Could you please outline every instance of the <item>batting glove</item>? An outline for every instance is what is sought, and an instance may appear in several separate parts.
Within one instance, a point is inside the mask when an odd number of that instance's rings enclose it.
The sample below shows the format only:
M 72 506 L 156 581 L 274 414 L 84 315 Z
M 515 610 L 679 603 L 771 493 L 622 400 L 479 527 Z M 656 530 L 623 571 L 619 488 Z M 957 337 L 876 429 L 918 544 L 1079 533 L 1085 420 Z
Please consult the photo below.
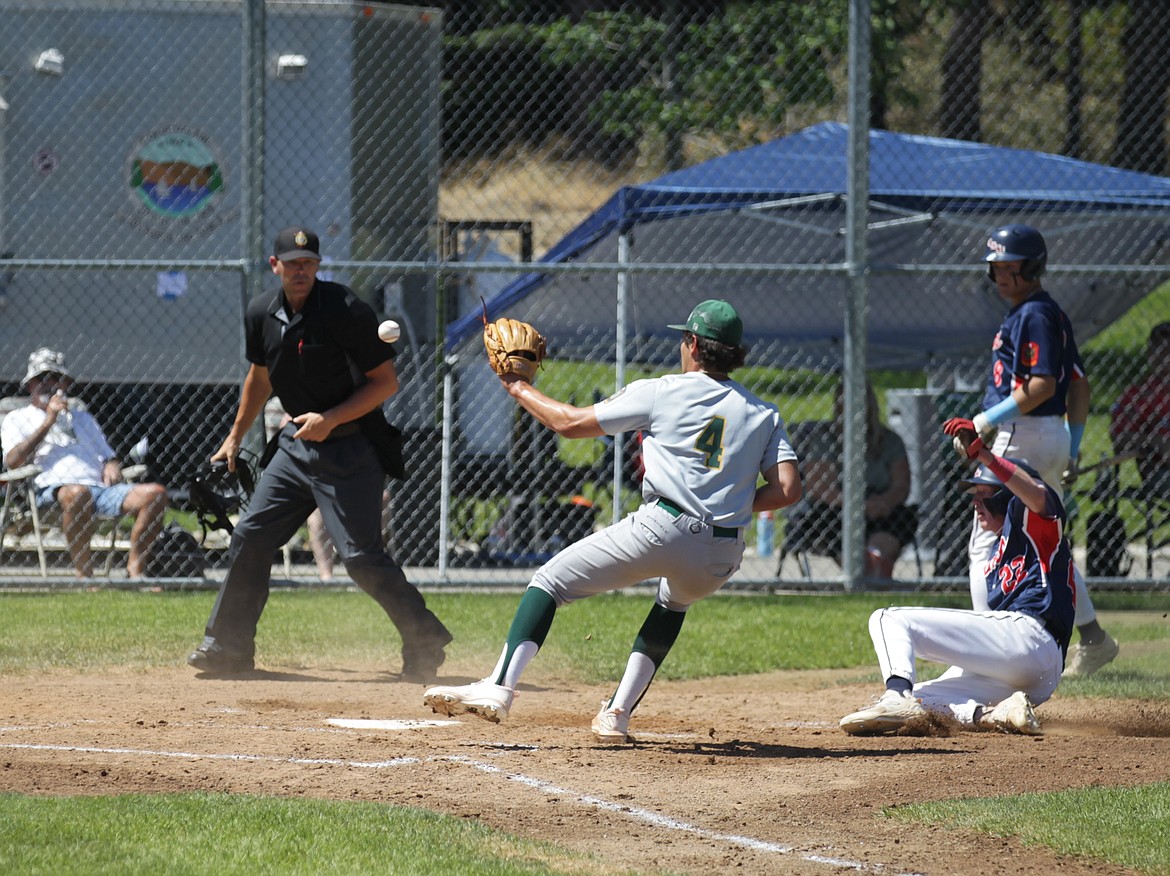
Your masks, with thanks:
M 957 454 L 963 459 L 974 459 L 985 446 L 972 420 L 965 418 L 956 417 L 946 421 L 943 426 L 943 432 L 952 438 L 952 444 Z

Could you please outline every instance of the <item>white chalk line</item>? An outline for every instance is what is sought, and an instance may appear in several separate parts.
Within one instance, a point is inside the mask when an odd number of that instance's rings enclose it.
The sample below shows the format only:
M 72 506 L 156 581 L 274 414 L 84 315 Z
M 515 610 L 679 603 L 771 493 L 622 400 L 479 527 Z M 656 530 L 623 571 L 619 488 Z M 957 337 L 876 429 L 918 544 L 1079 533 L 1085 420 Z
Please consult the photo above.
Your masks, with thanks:
M 450 720 L 416 720 L 412 719 L 402 720 L 327 718 L 326 723 L 330 725 L 342 728 L 360 730 L 401 730 L 456 725 L 461 722 Z
M 463 724 L 458 720 L 420 719 L 388 720 L 372 719 L 328 718 L 324 720 L 328 727 L 294 727 L 295 732 L 348 734 L 355 730 L 371 730 L 402 731 Z M 40 730 L 69 728 L 80 724 L 91 725 L 99 722 L 92 720 L 55 722 L 34 725 L 16 725 L 0 726 L 0 734 L 28 732 Z M 638 740 L 686 741 L 700 738 L 696 733 L 659 733 L 639 732 Z M 206 726 L 206 722 L 189 721 L 185 722 L 168 721 L 166 726 L 178 728 Z M 258 724 L 234 725 L 239 730 L 270 730 L 279 729 L 270 725 Z M 483 742 L 481 747 L 517 747 L 513 745 L 500 746 L 495 743 Z M 219 710 L 225 712 L 239 712 L 243 710 Z
M 63 745 L 0 743 L 0 748 L 6 749 L 51 751 L 157 757 L 179 759 L 277 763 L 299 765 L 324 765 L 374 769 L 421 763 L 422 759 L 411 757 L 395 758 L 390 760 L 365 762 L 328 758 L 304 758 L 241 754 L 214 754 L 191 752 L 76 746 Z
M 325 720 L 329 727 L 298 727 L 290 728 L 296 732 L 352 735 L 352 730 L 383 730 L 400 731 L 460 724 L 455 720 L 382 720 L 330 718 Z M 76 726 L 77 722 L 55 722 L 38 725 L 22 725 L 0 726 L 0 733 L 25 732 L 48 729 L 61 729 Z M 232 725 L 238 730 L 251 730 L 270 731 L 282 728 L 261 724 Z M 167 721 L 165 726 L 175 728 L 205 727 L 207 722 L 183 722 Z M 81 724 L 96 724 L 96 721 L 82 721 Z
M 793 854 L 796 850 L 791 846 L 746 836 L 715 831 L 645 809 L 574 791 L 545 780 L 505 770 L 493 765 L 459 755 L 435 755 L 424 758 L 403 757 L 380 761 L 358 761 L 330 758 L 306 758 L 234 753 L 222 754 L 191 752 L 26 743 L 0 743 L 2 749 L 155 757 L 174 759 L 273 763 L 318 766 L 322 765 L 361 769 L 380 769 L 436 762 L 444 762 L 467 766 L 484 773 L 499 776 L 550 796 L 568 797 L 586 806 L 623 816 L 660 828 L 691 834 L 703 839 L 721 842 L 755 851 L 785 855 Z M 888 868 L 882 864 L 871 865 L 849 859 L 805 853 L 796 853 L 801 860 L 861 872 L 887 873 Z M 913 873 L 903 873 L 896 876 L 921 876 Z
M 704 839 L 724 842 L 756 851 L 784 854 L 793 854 L 796 850 L 790 846 L 746 836 L 719 832 L 696 826 L 684 821 L 640 808 L 573 791 L 543 780 L 507 771 L 496 766 L 461 756 L 447 755 L 427 759 L 465 764 L 480 771 L 498 775 L 548 795 L 572 797 L 577 802 L 612 813 L 628 816 L 653 826 L 692 834 Z M 887 867 L 882 864 L 870 865 L 857 861 L 808 853 L 797 853 L 800 860 L 864 872 L 886 873 Z M 921 874 L 903 873 L 897 876 L 921 876 Z
M 12 725 L 0 726 L 0 733 L 17 732 L 23 732 L 52 729 L 61 729 L 74 727 L 78 722 L 71 721 L 67 722 L 51 722 L 34 725 Z M 88 720 L 81 723 L 92 725 L 99 723 L 93 720 Z

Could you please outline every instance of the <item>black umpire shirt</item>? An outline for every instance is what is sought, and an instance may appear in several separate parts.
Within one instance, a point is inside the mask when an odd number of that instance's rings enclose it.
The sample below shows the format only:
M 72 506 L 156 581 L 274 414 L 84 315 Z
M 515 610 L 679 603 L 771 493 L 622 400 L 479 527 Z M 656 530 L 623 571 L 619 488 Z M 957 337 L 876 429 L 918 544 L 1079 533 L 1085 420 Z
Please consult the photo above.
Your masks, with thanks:
M 373 309 L 344 285 L 317 279 L 300 312 L 293 315 L 288 309 L 282 289 L 260 295 L 250 302 L 245 318 L 245 356 L 250 363 L 267 368 L 270 382 L 285 411 L 293 417 L 309 412 L 321 413 L 345 401 L 357 387 L 366 382 L 365 373 L 397 356 L 393 346 L 381 341 L 377 334 L 377 319 Z

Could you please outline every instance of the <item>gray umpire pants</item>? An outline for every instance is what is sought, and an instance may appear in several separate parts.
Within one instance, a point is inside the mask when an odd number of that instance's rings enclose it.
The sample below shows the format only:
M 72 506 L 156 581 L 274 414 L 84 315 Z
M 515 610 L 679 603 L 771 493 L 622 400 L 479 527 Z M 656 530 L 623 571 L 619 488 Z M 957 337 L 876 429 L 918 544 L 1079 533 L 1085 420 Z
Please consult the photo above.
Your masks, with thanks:
M 291 423 L 282 429 L 276 454 L 262 474 L 248 508 L 235 527 L 229 550 L 229 568 L 207 623 L 206 635 L 214 639 L 218 647 L 234 655 L 253 657 L 257 625 L 269 595 L 271 570 L 275 553 L 298 531 L 314 508 L 320 508 L 324 524 L 351 579 L 385 611 L 402 636 L 404 654 L 442 648 L 452 638 L 442 623 L 426 606 L 422 596 L 386 552 L 380 525 L 384 476 L 371 444 L 360 432 L 319 443 L 291 438 L 297 427 Z

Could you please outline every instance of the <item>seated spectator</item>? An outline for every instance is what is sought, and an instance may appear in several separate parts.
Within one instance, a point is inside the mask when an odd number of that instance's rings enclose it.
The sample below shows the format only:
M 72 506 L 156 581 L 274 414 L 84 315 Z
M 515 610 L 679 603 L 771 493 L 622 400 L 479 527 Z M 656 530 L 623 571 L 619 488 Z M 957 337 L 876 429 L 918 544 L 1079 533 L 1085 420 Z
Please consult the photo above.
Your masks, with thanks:
M 873 386 L 866 384 L 866 429 L 865 504 L 866 538 L 865 575 L 877 578 L 891 578 L 894 566 L 903 549 L 915 536 L 917 521 L 915 512 L 905 504 L 911 485 L 910 467 L 904 444 L 898 435 L 882 423 Z M 800 523 L 805 531 L 818 535 L 812 549 L 840 559 L 842 519 L 843 427 L 843 384 L 839 383 L 836 393 L 833 420 L 814 424 L 798 447 L 806 498 L 810 507 Z
M 1116 453 L 1134 452 L 1138 454 L 1137 464 L 1144 484 L 1164 496 L 1170 494 L 1170 321 L 1157 324 L 1150 331 L 1147 350 L 1149 370 L 1145 379 L 1127 388 L 1112 407 L 1110 434 Z
M 58 504 L 62 514 L 62 524 L 77 577 L 90 578 L 93 574 L 93 559 L 90 544 L 100 517 L 115 518 L 126 514 L 134 517 L 127 571 L 131 579 L 145 576 L 150 551 L 161 529 L 167 505 L 166 487 L 157 483 L 128 484 L 124 481 L 121 465 L 98 423 L 87 411 L 71 406 L 68 392 L 74 386 L 62 353 L 44 347 L 30 354 L 27 373 L 20 387 L 29 391 L 30 403 L 5 416 L 0 437 L 6 467 L 13 468 L 33 464 L 42 469 L 34 481 L 38 508 Z

